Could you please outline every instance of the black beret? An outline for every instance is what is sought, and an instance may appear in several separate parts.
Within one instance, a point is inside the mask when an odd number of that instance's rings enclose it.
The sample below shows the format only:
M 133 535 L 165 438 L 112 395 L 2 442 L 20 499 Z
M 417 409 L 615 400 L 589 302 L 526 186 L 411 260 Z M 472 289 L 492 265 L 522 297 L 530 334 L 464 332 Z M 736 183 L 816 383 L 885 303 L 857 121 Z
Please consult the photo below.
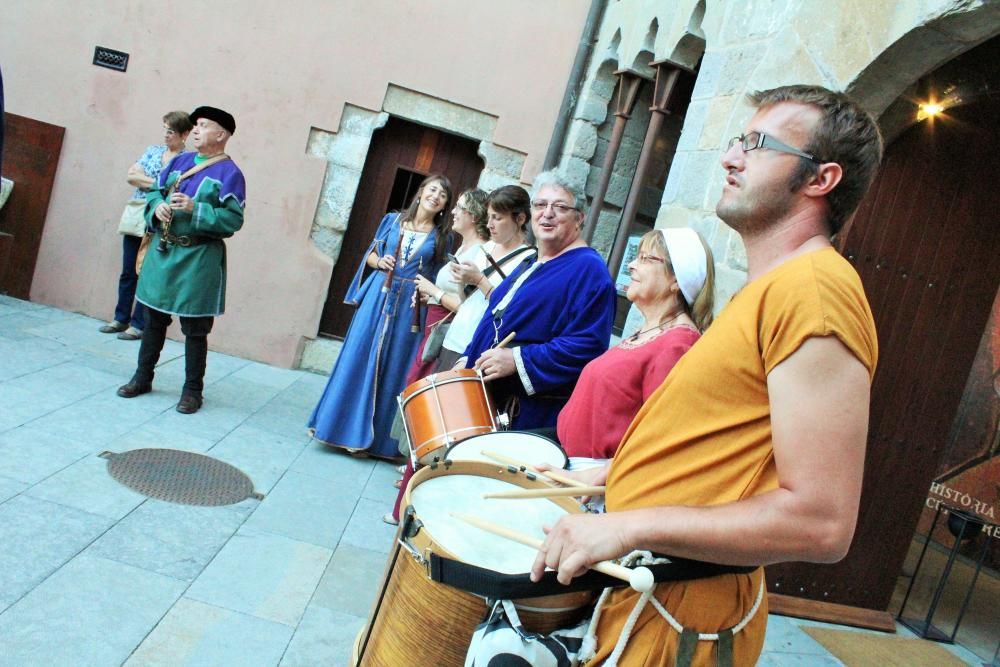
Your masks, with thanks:
M 231 134 L 234 134 L 236 126 L 234 117 L 230 113 L 218 108 L 207 106 L 200 106 L 190 113 L 190 119 L 192 123 L 196 123 L 199 118 L 205 118 L 213 121 L 217 123 Z

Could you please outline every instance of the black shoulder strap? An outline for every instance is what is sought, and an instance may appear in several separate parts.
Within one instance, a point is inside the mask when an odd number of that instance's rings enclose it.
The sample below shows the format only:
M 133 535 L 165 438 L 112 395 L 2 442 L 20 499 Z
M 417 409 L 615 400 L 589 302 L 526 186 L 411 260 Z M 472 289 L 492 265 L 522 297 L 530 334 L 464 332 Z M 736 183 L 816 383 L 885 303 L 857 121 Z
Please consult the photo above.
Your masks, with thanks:
M 526 256 L 525 261 L 530 257 L 537 254 L 537 249 L 532 246 L 523 246 L 512 251 L 498 260 L 494 260 L 496 266 L 501 266 L 510 259 L 521 253 L 527 252 L 529 256 Z M 492 263 L 482 271 L 483 275 L 487 278 L 497 271 Z M 464 292 L 466 297 L 470 296 L 479 287 L 476 285 L 465 285 Z
M 546 571 L 540 582 L 531 582 L 528 574 L 505 574 L 430 553 L 430 576 L 434 581 L 478 595 L 494 599 L 517 599 L 538 597 L 585 590 L 601 590 L 608 587 L 619 587 L 627 585 L 625 581 L 591 570 L 575 579 L 567 586 L 557 582 L 555 571 Z M 733 573 L 745 574 L 755 571 L 758 566 L 729 566 L 684 559 L 671 558 L 671 563 L 649 566 L 656 582 L 678 581 L 704 578 Z

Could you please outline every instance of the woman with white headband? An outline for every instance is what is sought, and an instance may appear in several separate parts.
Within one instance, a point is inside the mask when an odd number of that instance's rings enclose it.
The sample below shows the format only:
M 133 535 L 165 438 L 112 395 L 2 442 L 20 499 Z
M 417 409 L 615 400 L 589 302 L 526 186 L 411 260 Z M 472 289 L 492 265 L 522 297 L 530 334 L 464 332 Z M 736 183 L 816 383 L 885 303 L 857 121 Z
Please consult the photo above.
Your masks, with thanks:
M 634 334 L 586 365 L 568 403 L 558 415 L 557 438 L 571 460 L 571 468 L 579 469 L 613 457 L 626 430 L 643 403 L 660 385 L 678 360 L 697 340 L 712 320 L 714 285 L 714 262 L 710 249 L 699 234 L 690 228 L 654 230 L 640 240 L 638 256 L 628 265 L 631 279 L 626 295 L 642 314 L 644 321 Z

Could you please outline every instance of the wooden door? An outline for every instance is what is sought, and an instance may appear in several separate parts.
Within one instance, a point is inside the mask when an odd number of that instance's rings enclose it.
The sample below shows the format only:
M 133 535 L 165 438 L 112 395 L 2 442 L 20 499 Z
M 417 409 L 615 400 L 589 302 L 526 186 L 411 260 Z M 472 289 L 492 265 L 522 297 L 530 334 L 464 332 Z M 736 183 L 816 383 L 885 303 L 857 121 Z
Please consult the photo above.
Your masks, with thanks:
M 2 173 L 15 184 L 8 201 L 0 213 L 0 233 L 6 234 L 6 261 L 0 265 L 0 292 L 22 299 L 28 299 L 55 175 L 58 164 L 65 128 L 9 113 L 4 113 L 6 124 Z
M 374 133 L 330 285 L 320 324 L 319 334 L 341 338 L 345 335 L 355 308 L 342 303 L 348 287 L 361 261 L 364 250 L 370 245 L 381 219 L 387 212 L 406 208 L 423 178 L 432 173 L 442 173 L 451 180 L 455 196 L 476 184 L 483 167 L 482 159 L 478 155 L 478 142 L 392 117 L 385 126 Z M 453 202 L 449 202 L 446 209 L 450 212 Z
M 1000 189 L 992 182 L 1000 167 L 1000 143 L 996 124 L 1000 103 L 993 101 L 950 110 L 947 117 L 913 126 L 888 148 L 880 174 L 839 248 L 860 273 L 877 323 L 880 357 L 872 391 L 870 427 L 859 522 L 851 550 L 845 560 L 835 565 L 789 564 L 768 568 L 769 587 L 773 592 L 879 610 L 887 608 L 929 488 L 940 461 L 1000 280 Z

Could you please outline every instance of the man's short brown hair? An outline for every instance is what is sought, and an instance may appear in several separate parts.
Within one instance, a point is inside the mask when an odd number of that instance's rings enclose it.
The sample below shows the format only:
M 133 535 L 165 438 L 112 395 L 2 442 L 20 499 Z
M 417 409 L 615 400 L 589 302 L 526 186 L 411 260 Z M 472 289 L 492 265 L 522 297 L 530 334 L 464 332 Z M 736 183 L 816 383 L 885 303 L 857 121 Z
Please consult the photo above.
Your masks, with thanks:
M 820 109 L 821 117 L 808 143 L 801 149 L 824 162 L 837 162 L 843 169 L 842 181 L 826 196 L 829 206 L 828 222 L 832 234 L 836 234 L 854 212 L 873 181 L 883 153 L 883 140 L 875 119 L 848 96 L 819 86 L 793 85 L 750 93 L 748 100 L 760 110 L 783 102 L 799 103 Z M 801 187 L 815 171 L 815 163 L 803 160 L 790 183 L 793 191 Z

